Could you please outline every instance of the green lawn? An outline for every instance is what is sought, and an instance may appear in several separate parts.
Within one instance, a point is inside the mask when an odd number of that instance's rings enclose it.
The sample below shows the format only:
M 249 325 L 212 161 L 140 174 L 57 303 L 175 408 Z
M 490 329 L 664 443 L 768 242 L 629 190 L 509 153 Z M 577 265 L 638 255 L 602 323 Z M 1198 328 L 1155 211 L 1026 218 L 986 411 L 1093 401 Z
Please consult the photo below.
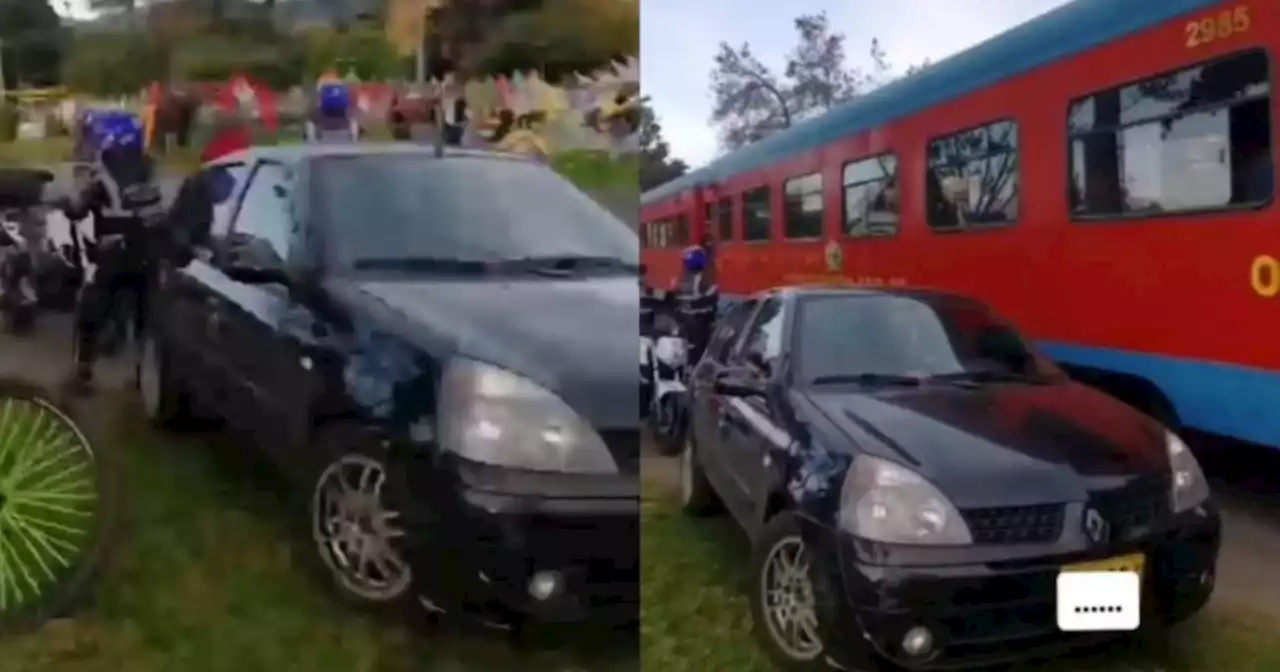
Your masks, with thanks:
M 682 516 L 671 492 L 660 484 L 646 484 L 643 508 L 641 661 L 646 672 L 771 672 L 772 668 L 750 638 L 750 621 L 746 593 L 749 548 L 744 536 L 724 517 L 696 520 Z M 1280 671 L 1280 642 L 1275 625 L 1266 627 L 1244 614 L 1223 614 L 1210 611 L 1179 627 L 1168 650 L 1158 651 L 1133 641 L 1120 642 L 1104 650 L 1049 663 L 1020 667 L 1048 672 L 1268 672 Z
M 311 550 L 298 529 L 275 477 L 225 438 L 161 437 L 144 427 L 132 405 L 120 399 L 104 399 L 94 426 L 95 443 L 116 452 L 122 467 L 123 523 L 95 597 L 74 616 L 49 623 L 36 632 L 0 639 L 0 670 L 7 672 L 376 672 L 476 672 L 520 669 L 524 672 L 618 672 L 637 669 L 633 644 L 561 630 L 544 633 L 528 650 L 512 649 L 502 636 L 409 625 L 407 619 L 362 614 L 334 598 L 320 575 L 311 571 Z

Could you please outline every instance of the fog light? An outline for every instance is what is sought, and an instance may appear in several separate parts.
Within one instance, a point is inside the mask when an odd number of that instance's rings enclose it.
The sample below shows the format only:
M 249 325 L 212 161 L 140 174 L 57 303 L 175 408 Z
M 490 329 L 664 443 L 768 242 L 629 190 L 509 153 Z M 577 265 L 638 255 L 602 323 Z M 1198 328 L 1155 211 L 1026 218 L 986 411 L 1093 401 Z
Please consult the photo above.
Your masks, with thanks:
M 932 651 L 934 644 L 932 633 L 929 629 L 921 626 L 916 626 L 907 631 L 902 640 L 901 646 L 903 651 L 908 655 L 914 657 L 919 657 L 927 655 Z
M 539 571 L 534 574 L 528 583 L 528 592 L 535 600 L 544 601 L 558 594 L 562 588 L 562 575 L 556 571 Z

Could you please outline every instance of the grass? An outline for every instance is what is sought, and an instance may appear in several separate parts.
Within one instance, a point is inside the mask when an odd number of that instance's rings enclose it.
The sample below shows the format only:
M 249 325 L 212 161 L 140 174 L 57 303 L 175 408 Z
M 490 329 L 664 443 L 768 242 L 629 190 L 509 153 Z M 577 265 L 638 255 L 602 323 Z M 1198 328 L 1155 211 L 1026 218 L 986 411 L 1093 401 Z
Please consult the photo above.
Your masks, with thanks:
M 666 483 L 653 478 L 645 485 L 642 512 L 642 591 L 641 659 L 646 672 L 776 672 L 750 638 L 750 617 L 746 594 L 749 548 L 745 538 L 725 517 L 697 520 L 683 517 Z M 1210 609 L 1178 628 L 1166 650 L 1134 640 L 1123 640 L 1100 650 L 1076 654 L 1059 660 L 1015 668 L 1054 672 L 1270 672 L 1280 669 L 1280 639 L 1276 638 L 1276 627 L 1262 616 Z
M 540 648 L 513 650 L 501 636 L 408 625 L 407 619 L 364 614 L 333 597 L 321 577 L 308 569 L 312 553 L 285 512 L 291 509 L 278 488 L 233 444 L 223 439 L 161 439 L 145 427 L 131 405 L 106 397 L 93 425 L 98 447 L 113 451 L 121 466 L 123 523 L 94 599 L 73 616 L 53 621 L 34 632 L 0 639 L 0 668 L 8 672 L 278 672 L 285 669 L 312 672 L 471 672 L 520 669 L 526 672 L 619 672 L 636 669 L 633 642 L 570 646 L 573 633 L 551 633 Z

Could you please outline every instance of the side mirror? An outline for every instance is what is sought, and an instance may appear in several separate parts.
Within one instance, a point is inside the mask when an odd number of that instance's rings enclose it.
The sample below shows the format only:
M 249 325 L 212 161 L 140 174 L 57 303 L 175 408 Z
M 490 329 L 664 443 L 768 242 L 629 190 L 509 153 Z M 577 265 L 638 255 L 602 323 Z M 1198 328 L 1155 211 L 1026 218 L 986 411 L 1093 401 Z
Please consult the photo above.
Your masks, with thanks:
M 717 378 L 714 382 L 713 387 L 715 393 L 726 396 L 735 397 L 747 397 L 764 396 L 765 392 L 763 385 L 738 372 L 730 372 Z
M 278 284 L 287 287 L 292 287 L 294 283 L 289 275 L 282 268 L 259 267 L 234 265 L 222 268 L 227 277 L 237 282 L 256 285 L 271 284 Z
M 768 374 L 771 368 L 769 363 L 761 353 L 753 351 L 746 354 L 745 361 L 750 365 L 759 371 Z

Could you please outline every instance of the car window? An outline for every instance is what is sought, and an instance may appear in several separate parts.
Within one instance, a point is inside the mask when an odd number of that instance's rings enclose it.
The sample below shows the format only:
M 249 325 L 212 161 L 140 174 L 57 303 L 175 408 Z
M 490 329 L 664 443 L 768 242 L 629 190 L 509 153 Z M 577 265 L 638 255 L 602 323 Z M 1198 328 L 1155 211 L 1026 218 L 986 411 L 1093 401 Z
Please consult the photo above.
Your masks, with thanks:
M 231 164 L 209 168 L 201 173 L 201 177 L 207 180 L 206 184 L 210 191 L 213 203 L 213 210 L 210 231 L 210 235 L 220 238 L 224 237 L 229 233 L 231 218 L 235 208 L 234 196 L 238 193 L 238 189 L 248 177 L 249 167 L 244 164 Z
M 757 301 L 751 300 L 740 302 L 729 308 L 725 315 L 718 320 L 716 328 L 707 346 L 706 357 L 718 362 L 724 362 L 746 323 L 757 305 Z
M 763 303 L 749 327 L 735 357 L 747 363 L 765 364 L 771 372 L 782 352 L 782 333 L 784 313 L 781 300 L 772 297 Z
M 330 269 L 365 269 L 402 265 L 409 268 L 423 260 L 454 260 L 492 262 L 549 257 L 590 257 L 618 259 L 629 265 L 639 266 L 639 246 L 636 234 L 612 213 L 546 166 L 532 162 L 493 158 L 457 157 L 439 159 L 430 154 L 404 153 L 321 158 L 315 162 L 315 210 L 325 227 Z
M 288 259 L 293 229 L 293 220 L 290 209 L 292 189 L 292 174 L 285 166 L 275 163 L 260 163 L 254 171 L 237 211 L 229 242 L 235 253 L 246 263 L 257 266 L 281 265 Z
M 1056 369 L 1039 357 L 1012 327 L 976 302 L 954 298 L 922 299 L 912 296 L 858 296 L 810 297 L 801 302 L 796 324 L 796 365 L 802 379 L 870 374 L 919 377 L 973 373 L 1052 374 Z

